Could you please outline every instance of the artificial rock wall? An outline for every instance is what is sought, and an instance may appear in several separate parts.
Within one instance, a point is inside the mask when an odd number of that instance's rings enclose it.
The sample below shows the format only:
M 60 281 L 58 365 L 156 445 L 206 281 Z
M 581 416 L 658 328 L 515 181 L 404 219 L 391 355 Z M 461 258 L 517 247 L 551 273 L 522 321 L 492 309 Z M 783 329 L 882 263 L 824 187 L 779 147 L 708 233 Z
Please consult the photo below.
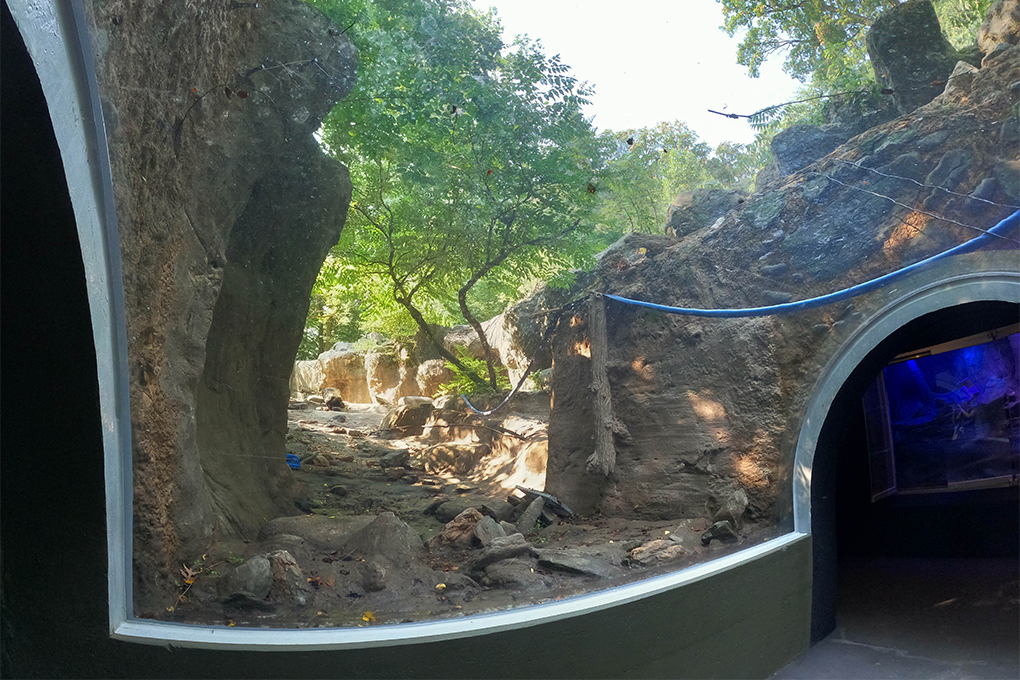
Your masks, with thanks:
M 311 286 L 329 247 L 338 241 L 352 191 L 346 169 L 323 156 L 312 135 L 326 114 L 353 87 L 357 55 L 352 43 L 321 14 L 299 0 L 247 3 L 226 1 L 146 3 L 96 0 L 88 6 L 111 157 L 124 276 L 133 435 L 136 594 L 140 599 L 166 585 L 165 576 L 180 554 L 193 554 L 212 535 L 251 536 L 263 516 L 281 511 L 276 495 L 284 470 L 287 382 L 305 318 Z
M 718 219 L 678 233 L 683 237 L 630 235 L 602 258 L 595 272 L 604 292 L 665 305 L 713 309 L 767 306 L 829 293 L 875 278 L 974 238 L 978 233 L 963 224 L 988 229 L 1020 207 L 1020 47 L 999 41 L 978 68 L 967 62 L 956 63 L 942 93 L 923 106 L 853 137 L 819 159 L 778 178 Z M 616 467 L 608 477 L 587 473 L 586 462 L 594 448 L 589 315 L 582 306 L 562 321 L 555 337 L 547 489 L 575 510 L 650 519 L 705 516 L 709 507 L 744 492 L 748 500 L 747 518 L 791 527 L 793 458 L 807 402 L 827 364 L 854 332 L 891 300 L 932 279 L 929 272 L 853 300 L 789 315 L 734 319 L 696 318 L 607 302 L 609 358 L 607 370 L 612 389 Z M 989 265 L 1016 271 L 1016 233 L 985 248 L 994 252 L 956 258 L 941 270 L 969 271 Z

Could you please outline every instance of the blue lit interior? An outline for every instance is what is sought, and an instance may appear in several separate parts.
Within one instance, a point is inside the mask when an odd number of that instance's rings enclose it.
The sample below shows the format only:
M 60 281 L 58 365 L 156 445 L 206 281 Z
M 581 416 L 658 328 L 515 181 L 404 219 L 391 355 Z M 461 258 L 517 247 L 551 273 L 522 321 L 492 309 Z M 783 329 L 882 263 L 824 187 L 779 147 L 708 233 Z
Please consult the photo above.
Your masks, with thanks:
M 1020 332 L 1005 337 L 945 352 L 891 364 L 884 369 L 884 375 L 897 485 L 898 489 L 938 487 L 979 480 L 1000 479 L 1007 483 L 1016 483 L 1020 458 L 1020 360 Z

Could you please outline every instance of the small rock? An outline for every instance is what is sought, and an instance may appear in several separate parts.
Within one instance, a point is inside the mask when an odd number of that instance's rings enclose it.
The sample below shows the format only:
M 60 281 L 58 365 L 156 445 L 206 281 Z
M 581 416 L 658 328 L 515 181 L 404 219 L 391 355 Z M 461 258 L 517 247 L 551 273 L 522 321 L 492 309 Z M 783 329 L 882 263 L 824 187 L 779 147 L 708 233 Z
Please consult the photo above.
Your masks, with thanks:
M 273 586 L 272 591 L 280 596 L 293 600 L 298 605 L 306 604 L 310 595 L 307 589 L 305 578 L 292 555 L 287 550 L 277 550 L 266 555 L 271 567 L 273 579 Z
M 494 563 L 489 565 L 485 568 L 485 575 L 482 579 L 482 583 L 489 587 L 499 587 L 514 588 L 520 591 L 541 591 L 552 587 L 554 583 L 552 579 L 535 571 L 531 560 L 518 558 Z
M 440 535 L 441 540 L 446 543 L 451 544 L 458 543 L 470 545 L 475 535 L 475 529 L 478 523 L 483 519 L 483 515 L 476 509 L 472 507 L 465 510 L 448 523 Z
M 643 545 L 630 551 L 629 555 L 632 561 L 644 565 L 671 560 L 683 554 L 683 548 L 677 543 L 671 540 L 663 539 L 657 539 Z
M 320 405 L 324 404 L 324 398 L 318 395 L 312 395 L 307 398 L 308 402 L 315 404 Z
M 522 533 L 526 533 L 534 529 L 541 515 L 545 505 L 544 499 L 540 497 L 533 500 L 527 507 L 517 524 L 518 530 Z
M 964 209 L 970 212 L 979 212 L 989 207 L 989 201 L 992 201 L 998 189 L 998 181 L 993 177 L 989 177 L 982 180 L 964 203 Z
M 493 518 L 497 521 L 504 521 L 508 520 L 513 516 L 515 508 L 508 502 L 497 499 L 486 499 L 481 502 L 481 509 L 482 513 Z
M 386 588 L 386 570 L 375 561 L 369 560 L 359 564 L 360 580 L 363 587 L 367 592 L 377 592 Z
M 536 551 L 540 565 L 568 572 L 593 576 L 601 578 L 609 578 L 614 575 L 614 571 L 609 563 L 597 556 L 578 551 L 545 549 Z
M 491 564 L 530 553 L 533 549 L 521 533 L 502 538 L 496 538 L 478 554 L 463 564 L 464 571 L 479 571 Z
M 767 305 L 771 305 L 784 304 L 790 302 L 793 298 L 793 294 L 780 291 L 764 290 L 761 294 L 763 299 Z
M 282 533 L 275 535 L 260 543 L 258 547 L 259 552 L 266 554 L 280 550 L 284 550 L 291 554 L 297 562 L 302 562 L 307 561 L 311 558 L 310 549 L 307 542 L 304 538 L 291 534 Z
M 491 517 L 485 516 L 478 521 L 474 528 L 474 534 L 479 540 L 483 546 L 487 546 L 496 538 L 505 538 L 507 534 L 503 527 Z
M 335 485 L 329 488 L 329 492 L 337 496 L 342 497 L 349 495 L 349 490 L 346 486 L 342 485 Z
M 440 504 L 435 511 L 436 518 L 443 523 L 447 523 L 469 508 L 476 508 L 478 504 L 477 500 L 462 498 L 457 498 L 445 501 Z
M 717 539 L 725 543 L 730 543 L 735 542 L 739 539 L 732 525 L 729 521 L 721 521 L 714 524 L 702 534 L 701 541 L 703 545 L 708 545 L 712 539 Z
M 403 467 L 408 463 L 410 456 L 409 450 L 397 450 L 383 455 L 380 459 L 380 464 L 386 468 Z
M 265 556 L 259 555 L 247 560 L 240 565 L 224 579 L 222 588 L 227 592 L 234 593 L 241 592 L 249 594 L 257 599 L 263 599 L 268 595 L 273 583 L 273 576 L 269 560 Z
M 748 505 L 748 499 L 744 490 L 739 488 L 735 489 L 730 488 L 710 496 L 706 502 L 706 510 L 708 515 L 713 523 L 728 521 L 738 530 L 743 524 L 743 515 Z M 846 323 L 841 321 L 836 323 Z
M 519 532 L 516 526 L 510 522 L 506 521 L 500 521 L 499 525 L 503 528 L 505 535 L 509 536 Z
M 391 481 L 395 481 L 401 478 L 406 474 L 407 470 L 402 467 L 389 467 L 384 470 L 384 473 L 387 479 Z
M 249 593 L 245 592 L 235 592 L 228 596 L 223 602 L 224 607 L 250 610 L 271 611 L 276 607 L 273 604 L 262 599 L 255 597 Z

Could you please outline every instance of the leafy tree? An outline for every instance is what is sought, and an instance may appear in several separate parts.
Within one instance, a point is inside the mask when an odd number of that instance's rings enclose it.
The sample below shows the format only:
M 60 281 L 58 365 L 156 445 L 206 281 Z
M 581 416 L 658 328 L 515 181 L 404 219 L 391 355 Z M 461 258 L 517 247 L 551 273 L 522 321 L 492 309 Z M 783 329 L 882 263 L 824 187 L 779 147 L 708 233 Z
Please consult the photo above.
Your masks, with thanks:
M 964 48 L 974 43 L 976 34 L 989 8 L 994 0 L 933 0 L 933 5 L 937 14 L 944 33 L 954 47 L 958 49 Z
M 720 144 L 714 151 L 681 121 L 659 123 L 651 127 L 604 133 L 601 138 L 609 159 L 601 176 L 600 220 L 607 231 L 616 235 L 629 231 L 658 232 L 666 221 L 667 209 L 679 193 L 702 187 L 748 188 L 758 167 L 758 159 L 749 146 L 727 142 Z
M 545 56 L 540 44 L 522 37 L 504 46 L 495 18 L 459 0 L 392 0 L 360 5 L 322 0 L 314 3 L 336 15 L 356 13 L 350 31 L 363 54 L 358 86 L 327 118 L 321 131 L 324 147 L 350 167 L 356 192 L 345 236 L 333 253 L 373 284 L 366 299 L 380 303 L 383 288 L 391 298 L 384 308 L 400 307 L 452 365 L 474 376 L 433 337 L 431 324 L 449 319 L 453 299 L 459 316 L 474 327 L 487 351 L 489 347 L 474 307 L 475 286 L 483 285 L 483 302 L 491 301 L 494 291 L 505 294 L 530 276 L 546 277 L 580 263 L 596 248 L 589 229 L 583 227 L 597 204 L 595 183 L 602 162 L 594 130 L 580 111 L 591 91 L 571 75 L 558 56 Z M 495 386 L 498 379 L 491 361 L 488 366 L 489 384 Z M 349 280 L 347 292 L 363 284 Z
M 864 40 L 866 30 L 881 13 L 899 4 L 898 0 L 720 0 L 724 16 L 724 29 L 732 36 L 742 29 L 747 29 L 738 48 L 737 62 L 747 66 L 751 75 L 757 77 L 764 61 L 775 54 L 785 54 L 784 71 L 804 82 L 811 75 L 828 82 L 838 82 L 857 72 L 866 59 Z

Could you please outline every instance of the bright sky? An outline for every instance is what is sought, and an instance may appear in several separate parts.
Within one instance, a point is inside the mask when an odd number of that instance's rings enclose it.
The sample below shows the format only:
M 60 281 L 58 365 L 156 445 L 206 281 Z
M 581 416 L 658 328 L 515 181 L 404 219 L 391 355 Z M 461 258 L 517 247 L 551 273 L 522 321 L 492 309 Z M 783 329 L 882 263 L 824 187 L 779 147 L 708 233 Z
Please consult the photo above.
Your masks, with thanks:
M 744 120 L 734 120 L 707 113 L 707 109 L 744 114 L 793 99 L 798 83 L 781 72 L 781 59 L 773 59 L 763 67 L 760 79 L 747 78 L 746 67 L 735 64 L 738 38 L 730 38 L 719 28 L 723 23 L 721 7 L 715 0 L 624 0 L 620 2 L 582 2 L 574 0 L 473 0 L 478 7 L 495 6 L 504 28 L 504 42 L 510 42 L 517 33 L 526 33 L 534 39 L 541 39 L 547 54 L 559 54 L 575 76 L 594 84 L 596 92 L 589 113 L 600 130 L 646 127 L 665 120 L 683 120 L 704 140 L 714 146 L 723 141 L 750 142 L 755 132 Z

